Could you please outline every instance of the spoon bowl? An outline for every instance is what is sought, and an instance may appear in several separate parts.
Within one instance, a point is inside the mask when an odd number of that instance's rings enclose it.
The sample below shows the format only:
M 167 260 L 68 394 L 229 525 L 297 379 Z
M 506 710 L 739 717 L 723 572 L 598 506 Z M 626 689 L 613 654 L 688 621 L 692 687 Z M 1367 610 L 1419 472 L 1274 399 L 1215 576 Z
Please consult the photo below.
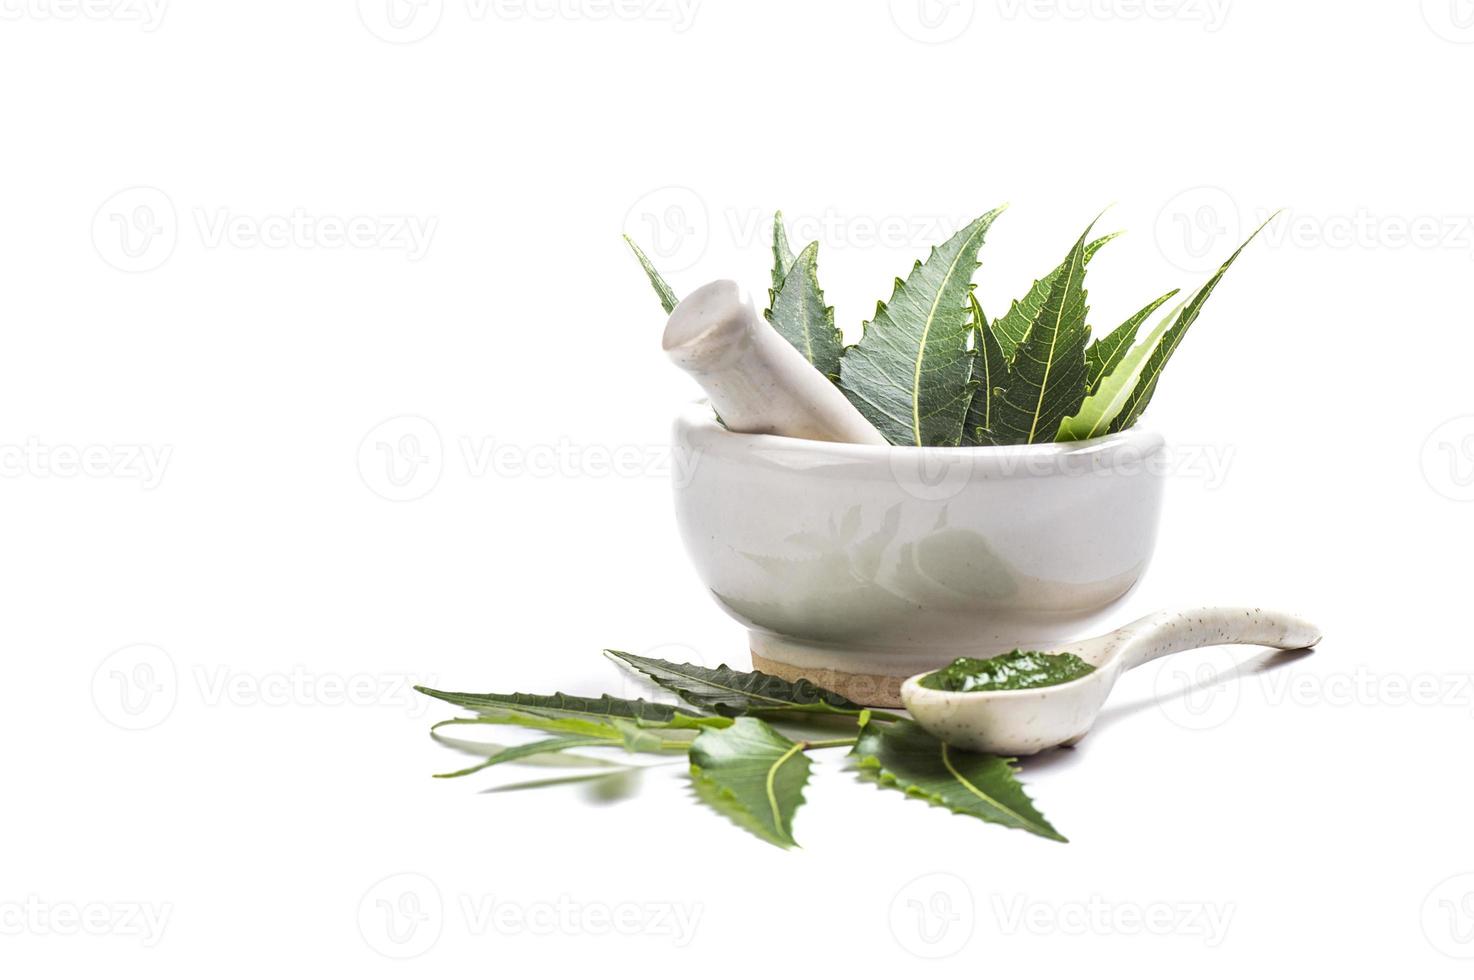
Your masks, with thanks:
M 926 674 L 913 675 L 901 684 L 901 701 L 921 726 L 944 741 L 963 749 L 1001 755 L 1031 755 L 1056 746 L 1074 744 L 1090 730 L 1119 676 L 1127 670 L 1176 652 L 1225 644 L 1253 644 L 1288 650 L 1311 648 L 1323 638 L 1320 630 L 1300 617 L 1248 607 L 1209 607 L 1155 613 L 1106 635 L 1038 652 L 1075 654 L 1095 669 L 1081 678 L 1051 686 L 1009 690 L 958 692 L 925 687 L 920 682 Z

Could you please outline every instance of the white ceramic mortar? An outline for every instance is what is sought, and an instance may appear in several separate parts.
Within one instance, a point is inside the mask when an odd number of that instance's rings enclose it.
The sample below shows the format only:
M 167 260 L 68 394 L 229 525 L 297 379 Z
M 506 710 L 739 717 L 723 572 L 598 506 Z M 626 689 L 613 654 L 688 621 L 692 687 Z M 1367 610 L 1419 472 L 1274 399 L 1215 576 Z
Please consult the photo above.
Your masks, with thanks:
M 1167 454 L 1162 436 L 1142 427 L 1084 442 L 1004 447 L 920 448 L 848 444 L 731 432 L 716 422 L 708 405 L 685 409 L 675 423 L 676 521 L 698 573 L 719 604 L 749 630 L 754 667 L 791 678 L 804 676 L 867 704 L 898 705 L 901 680 L 964 656 L 990 656 L 1019 647 L 1047 647 L 1089 632 L 1137 585 L 1154 550 Z

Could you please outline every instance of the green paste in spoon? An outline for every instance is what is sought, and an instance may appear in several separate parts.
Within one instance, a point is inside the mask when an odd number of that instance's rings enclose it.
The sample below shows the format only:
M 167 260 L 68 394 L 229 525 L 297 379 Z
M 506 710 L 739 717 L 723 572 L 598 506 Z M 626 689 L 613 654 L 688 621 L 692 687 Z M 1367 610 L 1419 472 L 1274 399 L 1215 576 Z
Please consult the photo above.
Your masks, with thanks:
M 959 658 L 947 667 L 924 676 L 918 681 L 921 686 L 939 690 L 961 692 L 1016 690 L 1048 687 L 1075 680 L 1092 672 L 1095 668 L 1072 653 L 1056 654 L 1016 650 L 988 659 Z

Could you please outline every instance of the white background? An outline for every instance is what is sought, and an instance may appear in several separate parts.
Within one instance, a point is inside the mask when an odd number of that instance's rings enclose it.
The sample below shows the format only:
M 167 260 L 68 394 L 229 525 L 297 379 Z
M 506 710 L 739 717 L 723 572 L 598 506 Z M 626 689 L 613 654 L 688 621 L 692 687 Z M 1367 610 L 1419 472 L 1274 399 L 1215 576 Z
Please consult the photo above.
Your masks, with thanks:
M 1431 977 L 1465 975 L 1474 949 L 1468 557 L 1474 538 L 1474 396 L 1469 385 L 1474 224 L 1466 117 L 1474 28 L 1467 3 L 1072 0 L 706 1 L 420 0 L 421 8 L 364 3 L 0 0 L 5 182 L 0 190 L 0 535 L 6 676 L 0 694 L 5 770 L 0 867 L 0 970 L 11 976 L 184 977 L 318 971 L 373 977 L 464 971 L 755 972 L 1025 971 L 1056 977 L 1119 957 L 1140 975 L 1221 977 L 1311 967 Z M 1172 480 L 1156 561 L 1126 614 L 1184 602 L 1285 605 L 1320 620 L 1329 637 L 1317 653 L 1271 673 L 1214 674 L 1261 659 L 1242 649 L 1168 660 L 1121 685 L 1099 730 L 1076 749 L 1024 767 L 1030 791 L 1070 845 L 978 823 L 858 782 L 835 753 L 816 766 L 791 853 L 770 847 L 690 802 L 679 766 L 652 771 L 629 799 L 599 802 L 585 786 L 487 795 L 479 790 L 548 773 L 527 768 L 433 782 L 466 760 L 425 736 L 443 711 L 406 691 L 417 680 L 455 689 L 636 693 L 598 655 L 603 646 L 745 665 L 744 634 L 703 595 L 673 530 L 664 447 L 671 415 L 695 390 L 658 352 L 662 315 L 619 233 L 638 236 L 681 291 L 724 275 L 764 289 L 769 210 L 785 208 L 800 240 L 821 239 L 821 278 L 851 340 L 895 276 L 960 223 L 1005 200 L 1014 203 L 985 245 L 980 294 L 995 313 L 1057 261 L 1097 209 L 1127 234 L 1091 265 L 1094 323 L 1113 323 L 1171 285 L 1192 286 L 1270 208 L 1289 209 L 1224 282 L 1162 383 L 1150 417 L 1189 458 Z M 637 917 L 633 936 L 599 927 L 608 912 Z

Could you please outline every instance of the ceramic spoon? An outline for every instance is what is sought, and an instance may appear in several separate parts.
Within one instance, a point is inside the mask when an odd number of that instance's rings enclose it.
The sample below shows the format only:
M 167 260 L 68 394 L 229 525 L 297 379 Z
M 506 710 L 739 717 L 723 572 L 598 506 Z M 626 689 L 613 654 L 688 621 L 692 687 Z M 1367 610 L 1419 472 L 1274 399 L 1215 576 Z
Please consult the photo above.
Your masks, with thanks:
M 671 313 L 661 344 L 672 360 L 700 383 L 725 426 L 735 432 L 772 434 L 823 441 L 885 445 L 887 441 L 832 382 L 816 369 L 758 313 L 749 297 L 732 280 L 717 280 L 692 292 Z
M 1089 731 L 1118 677 L 1125 671 L 1173 653 L 1222 644 L 1253 644 L 1288 650 L 1311 648 L 1323 638 L 1320 629 L 1297 617 L 1254 608 L 1214 607 L 1155 613 L 1108 634 L 1039 652 L 1075 654 L 1096 669 L 1083 677 L 1054 686 L 1017 690 L 954 692 L 924 687 L 918 683 L 925 674 L 914 675 L 902 684 L 901 699 L 916 721 L 932 734 L 957 747 L 1001 755 L 1026 755 L 1078 741 Z

